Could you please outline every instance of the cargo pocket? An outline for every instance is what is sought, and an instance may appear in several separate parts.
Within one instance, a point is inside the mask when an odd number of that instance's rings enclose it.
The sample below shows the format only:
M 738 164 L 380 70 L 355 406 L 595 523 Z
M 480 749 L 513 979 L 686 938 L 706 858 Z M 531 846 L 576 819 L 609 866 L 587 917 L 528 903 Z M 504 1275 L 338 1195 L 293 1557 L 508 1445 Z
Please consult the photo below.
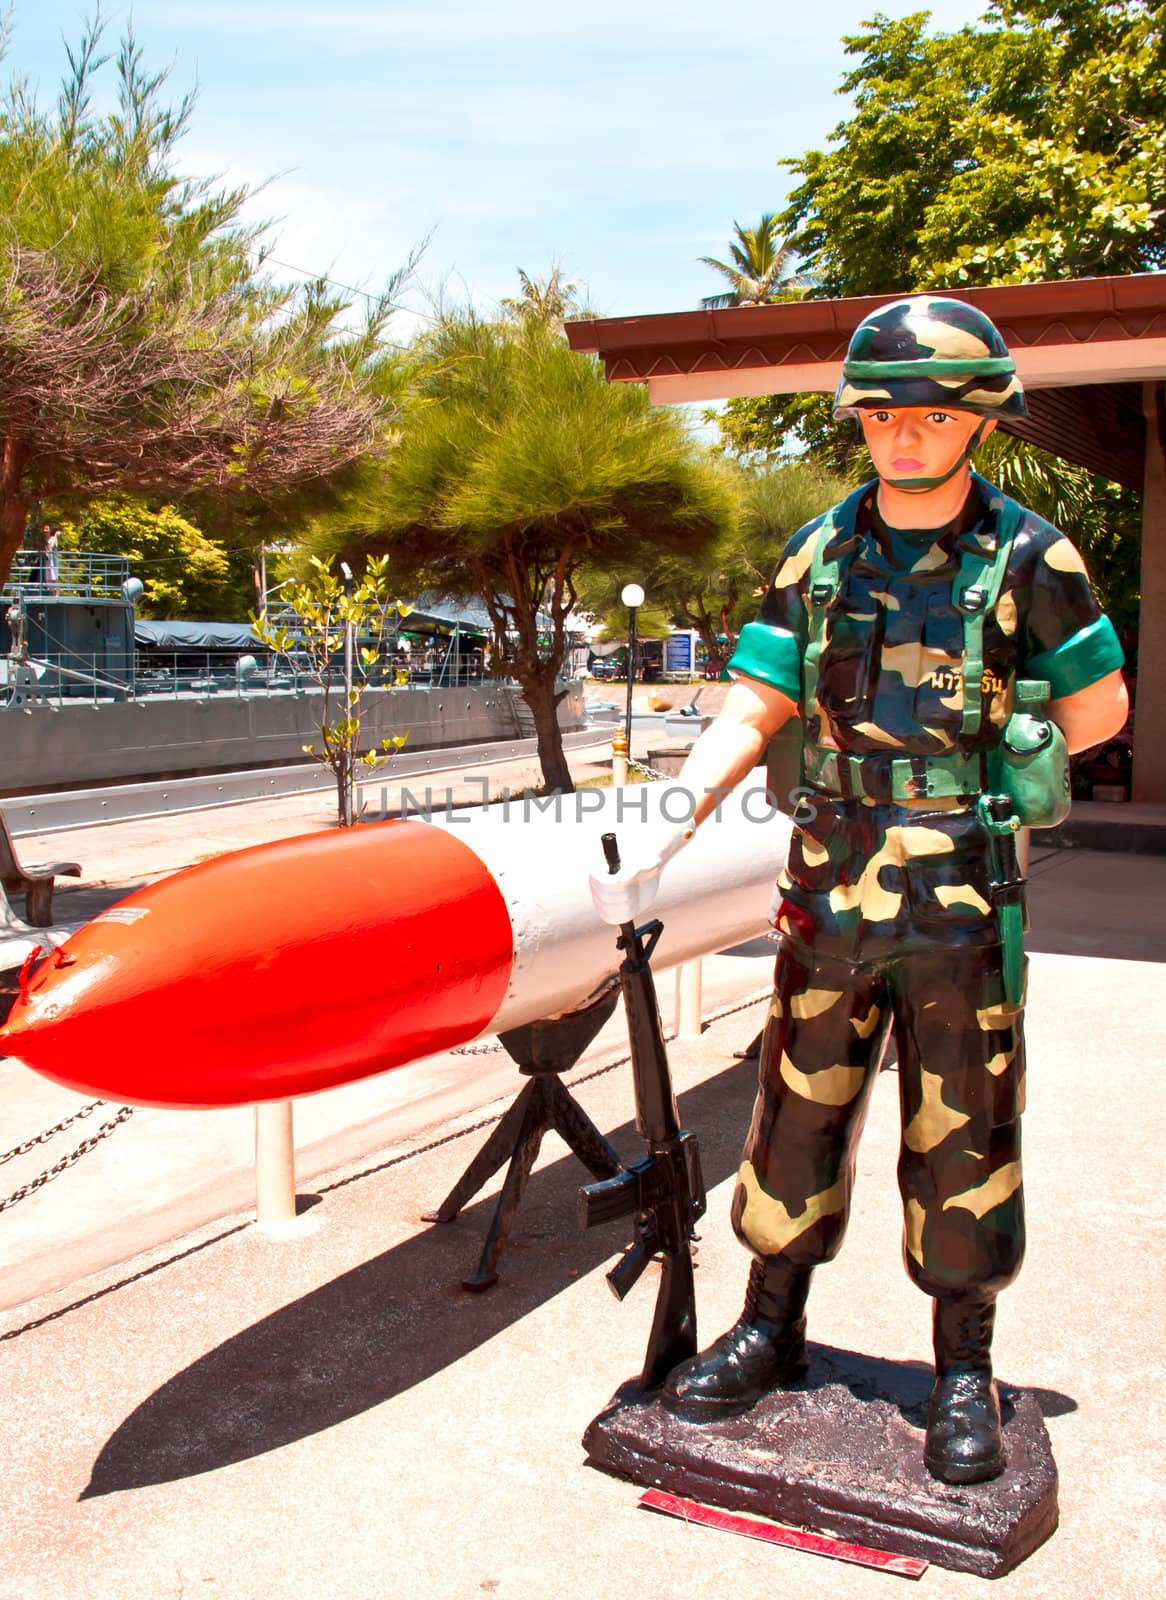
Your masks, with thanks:
M 1015 1121 L 1024 1110 L 1025 1090 L 1025 1063 L 1022 1019 L 1026 994 L 1028 960 L 1024 958 L 1025 981 L 1020 1002 L 1012 1004 L 1003 1000 L 1003 982 L 1001 974 L 995 969 L 985 973 L 977 1014 L 977 1022 L 981 1031 L 984 1067 L 983 1102 L 991 1126 L 1001 1126 Z
M 811 832 L 796 825 L 792 830 L 785 876 L 790 886 L 796 886 L 812 892 L 830 884 L 831 859 L 828 841 L 816 839 Z
M 903 872 L 912 919 L 937 937 L 956 930 L 964 930 L 974 943 L 994 943 L 998 938 L 987 863 L 981 843 L 982 832 L 973 813 L 917 812 L 903 829 L 904 849 Z

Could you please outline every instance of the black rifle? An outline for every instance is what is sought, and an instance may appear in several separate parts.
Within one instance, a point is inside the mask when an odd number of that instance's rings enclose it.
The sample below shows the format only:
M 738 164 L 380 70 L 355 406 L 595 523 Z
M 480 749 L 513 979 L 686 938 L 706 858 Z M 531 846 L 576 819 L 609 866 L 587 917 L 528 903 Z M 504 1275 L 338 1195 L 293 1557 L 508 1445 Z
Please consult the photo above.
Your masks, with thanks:
M 627 1015 L 635 1093 L 637 1130 L 648 1143 L 648 1155 L 615 1177 L 581 1188 L 578 1202 L 582 1227 L 588 1228 L 634 1214 L 636 1240 L 606 1278 L 619 1301 L 625 1297 L 655 1255 L 662 1255 L 661 1281 L 641 1382 L 643 1389 L 656 1388 L 675 1365 L 696 1353 L 696 1314 L 691 1243 L 694 1222 L 705 1212 L 706 1198 L 696 1137 L 680 1128 L 650 964 L 663 925 L 656 919 L 638 930 L 632 922 L 622 924 L 617 946 L 626 953 L 618 972 Z M 609 873 L 620 870 L 616 837 L 609 833 L 601 836 Z

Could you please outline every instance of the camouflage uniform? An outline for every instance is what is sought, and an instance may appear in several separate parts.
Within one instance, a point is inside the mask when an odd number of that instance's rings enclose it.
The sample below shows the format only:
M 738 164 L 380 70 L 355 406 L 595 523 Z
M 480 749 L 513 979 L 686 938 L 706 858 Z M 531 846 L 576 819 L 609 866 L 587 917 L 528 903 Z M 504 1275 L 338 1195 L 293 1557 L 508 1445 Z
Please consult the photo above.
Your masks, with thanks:
M 730 667 L 797 700 L 805 728 L 807 786 L 816 792 L 797 817 L 776 920 L 780 944 L 776 989 L 761 1051 L 760 1088 L 732 1207 L 733 1227 L 758 1257 L 806 1270 L 835 1256 L 846 1227 L 859 1135 L 889 1032 L 898 1052 L 902 1126 L 899 1180 L 904 1209 L 904 1257 L 912 1280 L 933 1296 L 1002 1289 L 1020 1269 L 1024 1238 L 1019 1119 L 1024 1103 L 1023 1005 L 1005 1002 L 988 843 L 975 803 L 987 779 L 987 755 L 1011 714 L 1016 677 L 1048 679 L 1054 698 L 1072 694 L 1122 665 L 1121 647 L 1095 601 L 1081 557 L 1066 537 L 1032 512 L 1020 510 L 998 602 L 984 621 L 979 731 L 962 736 L 964 625 L 952 599 L 962 551 L 993 551 L 1006 499 L 974 474 L 973 491 L 956 521 L 942 530 L 893 530 L 883 523 L 873 482 L 793 537 L 756 622 L 745 628 Z M 1016 379 L 988 370 L 983 348 L 966 352 L 979 376 L 898 380 L 894 391 L 862 380 L 862 363 L 849 360 L 838 398 L 840 414 L 885 392 L 887 406 L 958 406 L 992 415 L 1015 410 Z M 841 582 L 828 604 L 815 694 L 805 704 L 802 665 L 807 646 L 814 551 L 841 562 Z M 937 754 L 961 763 L 961 792 L 944 799 L 892 799 L 893 765 Z M 902 303 L 880 315 L 900 338 Z
M 899 1178 L 904 1207 L 904 1253 L 909 1274 L 933 1299 L 934 1384 L 929 1398 L 923 1457 L 931 1475 L 952 1484 L 982 1483 L 1004 1471 L 1007 1457 L 990 1356 L 996 1293 L 1018 1272 L 1024 1247 L 1019 1121 L 1024 1099 L 1023 995 L 1017 874 L 996 848 L 1016 823 L 1009 800 L 988 799 L 1000 789 L 1002 731 L 1011 749 L 1057 748 L 1047 726 L 1013 714 L 1019 678 L 1048 682 L 1054 699 L 1073 695 L 1121 667 L 1121 647 L 1095 602 L 1081 558 L 1064 535 L 973 474 L 961 513 L 946 528 L 895 530 L 882 520 L 873 483 L 794 535 L 756 622 L 744 629 L 730 667 L 798 703 L 805 735 L 804 770 L 810 798 L 799 810 L 775 919 L 780 943 L 775 994 L 761 1049 L 759 1093 L 733 1200 L 733 1226 L 753 1254 L 742 1317 L 706 1350 L 673 1368 L 661 1391 L 665 1408 L 693 1423 L 734 1415 L 807 1370 L 805 1307 L 813 1269 L 838 1251 L 848 1218 L 858 1138 L 888 1034 L 897 1039 L 902 1126 Z M 964 303 L 924 295 L 880 308 L 855 329 L 836 397 L 835 414 L 920 412 L 971 412 L 985 419 L 1024 415 L 1025 400 L 1005 343 L 987 316 Z M 965 470 L 987 422 L 965 432 L 962 453 L 940 477 L 885 476 L 890 489 L 927 495 Z M 1061 800 L 1044 764 L 1024 793 L 1029 816 L 1052 819 Z

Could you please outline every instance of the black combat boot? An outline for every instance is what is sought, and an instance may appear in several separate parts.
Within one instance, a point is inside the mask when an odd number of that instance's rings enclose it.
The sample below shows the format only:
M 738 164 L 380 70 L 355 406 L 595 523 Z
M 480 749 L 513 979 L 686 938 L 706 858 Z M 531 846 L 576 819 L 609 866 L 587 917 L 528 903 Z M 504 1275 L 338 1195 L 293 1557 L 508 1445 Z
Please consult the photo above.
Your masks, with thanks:
M 669 1375 L 662 1390 L 663 1406 L 677 1416 L 698 1422 L 718 1420 L 745 1411 L 772 1389 L 787 1386 L 803 1375 L 807 1367 L 804 1310 L 811 1276 L 810 1269 L 793 1269 L 779 1263 L 755 1260 L 751 1267 L 742 1317 L 707 1350 L 677 1366 Z
M 930 1474 L 949 1484 L 975 1483 L 999 1476 L 1006 1465 L 999 1400 L 993 1379 L 990 1350 L 995 1310 L 994 1295 L 972 1294 L 935 1299 L 934 1321 L 935 1382 L 930 1398 L 924 1456 Z

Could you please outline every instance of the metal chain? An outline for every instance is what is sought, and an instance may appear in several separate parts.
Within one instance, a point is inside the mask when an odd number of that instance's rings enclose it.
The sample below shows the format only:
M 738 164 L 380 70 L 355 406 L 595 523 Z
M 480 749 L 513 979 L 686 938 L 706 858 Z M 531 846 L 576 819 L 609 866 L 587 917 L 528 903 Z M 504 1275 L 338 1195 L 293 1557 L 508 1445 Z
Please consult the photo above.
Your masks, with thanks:
M 662 772 L 647 763 L 629 756 L 627 760 L 627 769 L 636 771 L 652 779 L 667 779 L 676 775 Z
M 401 1152 L 375 1167 L 350 1174 L 320 1188 L 321 1194 L 329 1193 L 453 1143 L 497 1124 L 504 1113 L 499 1113 L 479 1120 L 440 1136 L 420 1146 Z M 43 1175 L 32 1184 L 0 1204 L 0 1212 L 77 1160 L 132 1113 L 133 1107 L 123 1106 L 114 1120 L 106 1125 L 49 1173 Z M 90 1303 L 110 1290 L 102 1289 L 69 1306 L 58 1308 L 21 1326 L 0 1333 L 0 1343 L 17 1338 Z M 701 1021 L 711 1024 L 769 999 L 772 989 L 766 988 L 740 1002 L 704 1017 Z M 632 1057 L 626 1055 L 572 1081 L 573 1085 L 582 1084 L 628 1063 Z M 111 1287 L 119 1288 L 138 1279 L 136 1275 Z M 146 1273 L 159 1270 L 158 1266 L 147 1268 Z M 487 1047 L 477 1047 L 484 1054 Z M 228 1233 L 241 1231 L 233 1227 Z
M 349 1175 L 321 1188 L 320 1193 L 329 1192 L 441 1148 L 499 1123 L 506 1112 L 500 1112 L 478 1120 L 390 1158 L 376 1167 Z M 739 1002 L 703 1017 L 702 1023 L 710 1024 L 769 1000 L 773 990 L 771 986 Z M 570 1080 L 570 1087 L 580 1086 L 629 1063 L 631 1059 L 630 1053 Z M 498 1047 L 465 1047 L 461 1053 L 486 1053 L 487 1048 L 503 1048 Z M 676 1035 L 672 1033 L 665 1035 L 665 1043 L 675 1040 Z
M 102 1124 L 96 1133 L 83 1140 L 75 1149 L 44 1172 L 19 1188 L 0 1202 L 1 1213 L 36 1191 L 71 1167 L 99 1144 L 132 1116 L 135 1108 L 124 1104 L 112 1119 Z
M 84 1119 L 105 1102 L 100 1100 L 96 1100 L 80 1107 L 77 1111 L 51 1127 L 37 1134 L 0 1156 L 0 1165 L 4 1165 L 11 1160 L 28 1153 L 37 1146 L 48 1142 L 59 1133 L 64 1131 L 77 1122 Z

